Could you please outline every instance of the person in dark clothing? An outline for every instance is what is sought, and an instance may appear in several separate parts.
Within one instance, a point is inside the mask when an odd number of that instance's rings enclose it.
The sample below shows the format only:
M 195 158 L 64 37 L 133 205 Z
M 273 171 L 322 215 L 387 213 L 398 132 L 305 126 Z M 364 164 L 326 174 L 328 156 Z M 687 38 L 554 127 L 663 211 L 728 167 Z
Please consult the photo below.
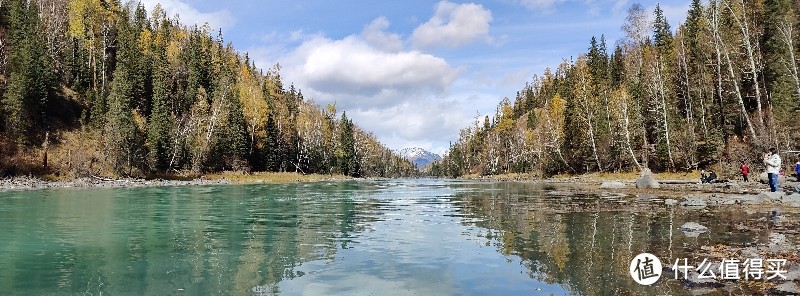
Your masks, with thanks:
M 717 175 L 714 171 L 710 171 L 710 172 L 707 178 L 705 183 L 712 183 L 717 179 Z
M 800 161 L 798 161 L 795 165 L 795 176 L 798 182 L 800 182 Z
M 702 172 L 701 170 L 701 183 L 710 183 L 715 182 L 713 181 L 717 179 L 717 174 L 713 171 L 709 171 L 709 173 L 707 175 L 704 169 Z

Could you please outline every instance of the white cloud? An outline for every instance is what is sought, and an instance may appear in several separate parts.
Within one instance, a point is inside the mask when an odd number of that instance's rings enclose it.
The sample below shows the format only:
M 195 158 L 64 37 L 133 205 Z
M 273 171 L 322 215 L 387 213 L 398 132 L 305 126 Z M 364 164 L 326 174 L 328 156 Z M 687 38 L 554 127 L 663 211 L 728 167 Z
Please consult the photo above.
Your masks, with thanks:
M 376 48 L 389 52 L 398 52 L 403 49 L 403 42 L 401 38 L 398 34 L 391 34 L 384 31 L 389 27 L 389 21 L 384 16 L 376 19 L 371 23 L 365 27 L 361 34 L 362 38 L 370 45 Z
M 296 82 L 306 89 L 316 93 L 318 99 L 323 102 L 338 98 L 347 100 L 344 107 L 368 106 L 383 107 L 395 105 L 401 102 L 422 94 L 441 93 L 457 78 L 460 69 L 452 67 L 443 59 L 429 54 L 413 51 L 387 52 L 372 46 L 358 36 L 352 35 L 340 40 L 332 40 L 322 37 L 315 37 L 306 41 L 287 57 L 284 63 L 287 79 Z
M 447 140 L 457 137 L 459 130 L 466 127 L 471 123 L 475 110 L 469 110 L 476 106 L 462 100 L 454 100 L 431 99 L 404 103 L 388 108 L 369 108 L 348 110 L 348 116 L 360 125 L 374 132 L 381 142 L 392 148 L 397 149 L 412 147 L 420 147 L 436 153 L 442 153 L 446 148 Z
M 471 3 L 467 4 L 457 4 L 446 1 L 441 1 L 436 6 L 436 10 L 433 17 L 425 23 L 415 29 L 411 37 L 412 44 L 417 48 L 456 47 L 469 43 L 475 40 L 481 39 L 488 42 L 492 41 L 489 35 L 489 24 L 492 20 L 492 15 L 489 10 L 478 4 Z
M 495 95 L 477 94 L 471 88 L 481 86 L 473 81 L 465 81 L 461 74 L 466 68 L 451 65 L 445 58 L 406 47 L 425 48 L 438 46 L 440 42 L 455 46 L 478 40 L 491 41 L 488 32 L 491 13 L 480 5 L 472 4 L 459 5 L 444 1 L 437 4 L 434 18 L 417 28 L 413 35 L 406 38 L 389 30 L 390 22 L 386 17 L 378 17 L 363 27 L 362 32 L 339 39 L 333 39 L 321 33 L 309 34 L 299 31 L 291 33 L 265 35 L 264 44 L 248 50 L 261 68 L 266 68 L 277 62 L 281 63 L 284 83 L 293 83 L 303 91 L 304 96 L 321 104 L 334 103 L 361 127 L 375 133 L 381 142 L 394 149 L 416 146 L 442 154 L 447 148 L 446 142 L 457 137 L 459 130 L 470 124 L 476 111 L 485 109 L 485 102 L 491 102 L 489 108 L 496 104 Z M 503 80 L 517 80 L 519 72 L 507 76 L 497 76 Z M 427 39 L 429 34 L 435 35 L 435 42 Z M 468 101 L 478 95 L 481 100 Z
M 237 19 L 226 9 L 212 12 L 201 12 L 187 3 L 183 0 L 140 0 L 143 5 L 150 11 L 159 3 L 169 16 L 179 15 L 179 18 L 182 23 L 188 25 L 202 25 L 206 23 L 213 29 L 218 29 L 220 28 L 224 30 L 229 29 L 235 25 Z

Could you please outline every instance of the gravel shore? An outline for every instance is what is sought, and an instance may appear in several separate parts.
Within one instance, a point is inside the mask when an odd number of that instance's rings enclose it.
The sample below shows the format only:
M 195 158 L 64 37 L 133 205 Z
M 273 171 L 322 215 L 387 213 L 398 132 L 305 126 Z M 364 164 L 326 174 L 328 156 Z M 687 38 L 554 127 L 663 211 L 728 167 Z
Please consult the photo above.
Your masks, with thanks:
M 155 179 L 151 180 L 130 178 L 118 179 L 92 178 L 82 178 L 66 181 L 49 181 L 34 177 L 20 176 L 10 178 L 0 179 L 0 191 L 19 190 L 28 190 L 58 188 L 126 188 L 149 187 L 172 186 L 214 185 L 230 184 L 231 182 L 226 179 L 211 180 L 203 179 L 197 179 L 185 181 L 181 180 L 171 180 Z

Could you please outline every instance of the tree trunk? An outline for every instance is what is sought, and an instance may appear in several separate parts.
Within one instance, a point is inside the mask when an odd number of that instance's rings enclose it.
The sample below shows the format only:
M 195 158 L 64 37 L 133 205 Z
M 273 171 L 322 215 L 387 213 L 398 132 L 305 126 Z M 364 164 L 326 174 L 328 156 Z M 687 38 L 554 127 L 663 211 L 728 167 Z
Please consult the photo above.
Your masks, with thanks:
M 603 168 L 600 162 L 597 151 L 596 138 L 594 132 L 593 122 L 592 120 L 593 114 L 590 107 L 589 94 L 587 87 L 589 82 L 584 74 L 579 74 L 579 80 L 578 82 L 581 86 L 581 102 L 583 106 L 584 116 L 584 120 L 587 126 L 587 135 L 590 141 L 593 155 L 594 159 L 599 171 L 603 172 Z
M 623 95 L 622 102 L 620 105 L 623 117 L 623 130 L 625 137 L 626 144 L 628 151 L 638 170 L 641 171 L 642 167 L 639 162 L 632 147 L 631 142 L 630 130 L 629 128 L 630 124 L 628 108 L 628 96 L 626 91 Z
M 670 168 L 671 169 L 675 168 L 671 147 L 670 133 L 667 109 L 667 106 L 665 89 L 662 66 L 660 61 L 660 57 L 656 56 L 656 64 L 654 76 L 655 80 L 656 93 L 659 98 L 658 103 L 661 114 L 661 118 L 664 136 L 666 142 L 666 146 Z
M 742 115 L 745 119 L 750 133 L 754 140 L 756 139 L 756 133 L 754 129 L 746 109 L 744 102 L 735 74 L 733 67 L 732 62 L 726 49 L 723 49 L 723 54 L 725 58 L 728 69 L 728 73 L 730 76 L 739 104 L 741 108 Z M 726 46 L 720 39 L 719 41 L 722 47 Z M 759 109 L 759 115 L 762 113 Z
M 696 151 L 696 135 L 694 118 L 693 111 L 693 102 L 691 93 L 691 89 L 689 69 L 688 64 L 686 60 L 686 53 L 685 48 L 684 41 L 685 40 L 681 39 L 681 51 L 680 58 L 679 62 L 682 63 L 682 67 L 684 71 L 683 80 L 684 86 L 686 89 L 686 95 L 685 99 L 686 103 L 686 119 L 689 126 L 689 135 L 690 139 L 691 151 Z M 694 153 L 692 153 L 690 159 L 690 163 L 695 163 Z
M 759 129 L 763 130 L 765 122 L 763 117 L 762 98 L 758 80 L 758 73 L 760 72 L 757 65 L 753 42 L 751 43 L 750 32 L 746 15 L 747 9 L 743 0 L 741 0 L 742 18 L 737 17 L 735 12 L 729 3 L 725 2 L 731 14 L 739 27 L 747 54 L 747 58 L 750 68 L 751 80 L 755 87 L 755 96 L 757 108 L 758 124 Z
M 702 79 L 701 77 L 699 84 L 701 84 L 699 88 L 700 93 L 699 94 L 699 99 L 701 114 L 701 122 L 703 129 L 703 133 L 704 139 L 708 139 L 709 138 L 707 125 L 706 120 L 706 109 L 704 99 L 704 91 L 703 93 L 704 88 L 702 84 Z M 703 77 L 706 75 L 700 75 Z
M 784 66 L 794 81 L 795 87 L 796 95 L 800 95 L 800 77 L 798 73 L 798 70 L 795 52 L 795 46 L 793 40 L 794 36 L 793 31 L 793 24 L 792 20 L 787 18 L 781 22 L 778 26 L 779 33 L 781 38 L 785 43 L 786 49 L 789 55 L 789 61 L 783 61 Z
M 725 44 L 720 35 L 719 20 L 719 14 L 718 7 L 713 7 L 711 11 L 711 16 L 709 24 L 711 28 L 714 40 L 715 51 L 717 58 L 718 84 L 718 90 L 720 105 L 723 97 L 722 90 L 722 76 L 721 69 L 722 57 L 724 56 L 730 78 L 741 109 L 742 115 L 745 118 L 747 127 L 754 141 L 756 138 L 756 134 L 746 109 L 740 89 L 736 78 L 731 59 L 730 58 Z M 719 111 L 724 114 L 724 110 Z M 724 116 L 723 118 L 723 127 L 724 125 Z

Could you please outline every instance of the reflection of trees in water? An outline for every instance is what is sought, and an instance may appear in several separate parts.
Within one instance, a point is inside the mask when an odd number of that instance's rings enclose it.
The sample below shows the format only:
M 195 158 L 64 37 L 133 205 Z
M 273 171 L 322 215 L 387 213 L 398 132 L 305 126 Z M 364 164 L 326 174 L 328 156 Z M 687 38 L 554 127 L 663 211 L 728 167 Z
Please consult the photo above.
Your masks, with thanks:
M 0 259 L 5 281 L 0 281 L 0 291 L 20 290 L 36 292 L 39 286 L 51 294 L 53 289 L 73 293 L 154 295 L 171 294 L 179 291 L 197 295 L 215 294 L 232 295 L 277 293 L 277 282 L 304 275 L 295 269 L 305 262 L 322 259 L 333 260 L 338 247 L 346 248 L 359 226 L 373 217 L 366 212 L 374 212 L 375 203 L 355 202 L 348 192 L 337 187 L 302 189 L 300 184 L 281 187 L 236 186 L 100 191 L 86 191 L 67 193 L 59 199 L 53 213 L 35 213 L 33 217 L 54 217 L 47 224 L 32 226 L 47 232 L 40 237 L 48 241 L 33 242 L 44 249 L 36 254 L 24 251 L 25 245 L 6 246 L 7 253 L 32 255 L 15 258 Z M 29 223 L 23 215 L 5 218 Z
M 698 219 L 697 214 L 684 212 L 676 213 L 674 208 L 654 207 L 652 203 L 640 201 L 633 197 L 624 197 L 613 206 L 608 205 L 611 201 L 567 191 L 538 188 L 530 185 L 508 184 L 476 184 L 481 190 L 462 191 L 455 198 L 465 216 L 474 219 L 476 226 L 488 229 L 493 234 L 487 236 L 497 247 L 500 253 L 518 256 L 532 278 L 550 283 L 558 283 L 573 293 L 591 295 L 644 294 L 683 294 L 689 292 L 679 281 L 662 279 L 652 286 L 640 286 L 630 278 L 628 271 L 630 260 L 641 252 L 652 252 L 661 259 L 664 266 L 670 266 L 670 258 L 692 258 L 692 251 L 699 250 L 699 246 L 713 244 L 720 239 L 727 240 L 732 238 L 704 236 L 689 239 L 674 228 L 681 226 L 675 220 Z M 730 217 L 720 212 L 716 225 L 708 225 L 717 233 L 726 233 Z

